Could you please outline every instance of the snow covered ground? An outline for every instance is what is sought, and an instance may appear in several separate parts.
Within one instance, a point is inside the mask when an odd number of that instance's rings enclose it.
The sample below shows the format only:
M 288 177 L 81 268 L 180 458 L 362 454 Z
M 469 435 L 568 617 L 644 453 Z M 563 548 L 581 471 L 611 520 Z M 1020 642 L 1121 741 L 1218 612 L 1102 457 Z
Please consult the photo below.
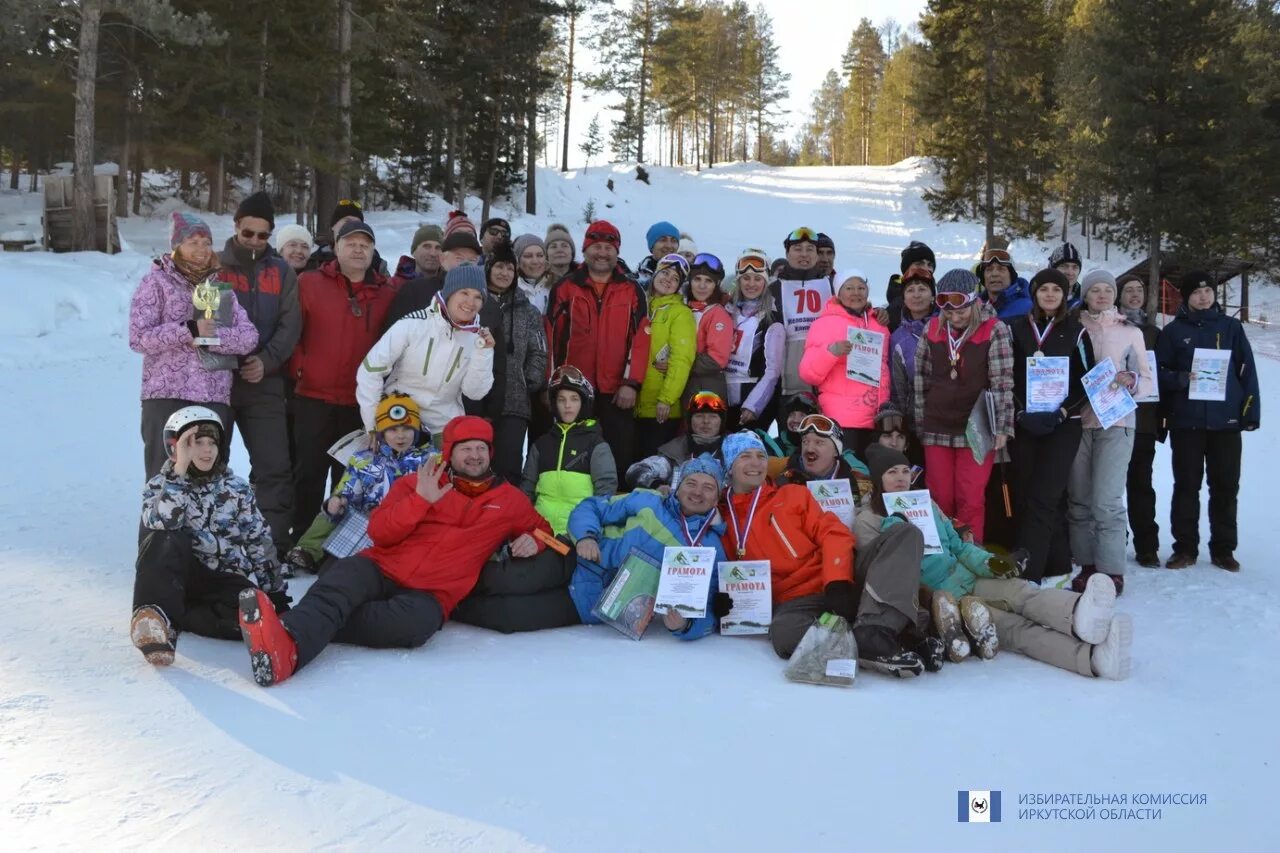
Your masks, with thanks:
M 851 690 L 791 685 L 764 640 L 718 637 L 683 645 L 657 632 L 636 644 L 602 626 L 507 637 L 452 624 L 419 651 L 389 652 L 334 646 L 287 684 L 265 691 L 253 685 L 241 645 L 184 635 L 174 668 L 148 667 L 127 638 L 141 465 L 136 398 L 140 361 L 123 339 L 129 294 L 154 250 L 165 246 L 167 222 L 131 219 L 120 228 L 130 250 L 120 255 L 0 254 L 0 298 L 5 304 L 0 354 L 0 427 L 11 461 L 0 468 L 0 572 L 9 612 L 0 621 L 0 832 L 5 849 L 152 848 L 546 850 L 1045 849 L 1275 850 L 1269 816 L 1280 758 L 1275 651 L 1280 615 L 1272 581 L 1271 477 L 1280 474 L 1274 428 L 1247 435 L 1240 511 L 1242 572 L 1235 577 L 1204 564 L 1179 573 L 1131 567 L 1123 607 L 1135 615 L 1134 674 L 1122 684 L 1089 680 L 1007 653 L 902 684 L 864 672 Z M 930 223 L 919 194 L 929 175 L 920 163 L 883 168 L 779 169 L 737 164 L 699 175 L 656 168 L 649 188 L 622 169 L 539 176 L 544 217 L 512 217 L 516 233 L 564 220 L 579 235 L 586 200 L 622 228 L 627 259 L 643 256 L 643 229 L 668 217 L 727 260 L 750 244 L 780 252 L 782 235 L 801 224 L 833 234 L 841 267 L 856 263 L 884 282 L 908 239 L 924 239 L 938 252 L 940 268 L 972 262 L 983 240 L 980 226 Z M 1121 816 L 1095 804 L 1092 816 L 1019 813 L 1019 797 L 1126 795 Z M 398 256 L 419 222 L 444 218 L 441 204 L 426 213 L 371 213 L 384 256 Z M 1001 790 L 1002 825 L 980 829 L 956 822 L 956 791 Z M 1266 395 L 1280 391 L 1280 332 L 1251 328 Z M 0 229 L 30 213 L 30 197 L 0 192 Z M 1170 484 L 1167 450 L 1156 460 L 1161 520 L 1167 519 Z M 1204 794 L 1202 805 L 1145 804 L 1134 795 Z M 1047 256 L 1048 245 L 1014 243 L 1026 272 Z M 220 217 L 214 233 L 230 234 L 230 217 Z M 232 467 L 248 472 L 239 446 Z

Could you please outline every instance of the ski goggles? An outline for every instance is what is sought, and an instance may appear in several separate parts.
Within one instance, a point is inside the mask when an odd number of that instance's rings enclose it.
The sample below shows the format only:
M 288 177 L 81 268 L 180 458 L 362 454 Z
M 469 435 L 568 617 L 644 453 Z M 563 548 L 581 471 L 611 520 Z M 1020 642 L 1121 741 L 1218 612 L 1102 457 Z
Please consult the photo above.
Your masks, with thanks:
M 741 275 L 748 272 L 767 274 L 768 264 L 768 257 L 763 251 L 754 248 L 745 250 L 736 261 L 736 274 Z
M 791 232 L 783 243 L 788 247 L 796 243 L 807 241 L 816 244 L 818 240 L 818 233 L 812 229 L 807 227 L 800 227 Z
M 939 293 L 935 298 L 935 304 L 939 309 L 948 310 L 957 310 L 971 305 L 977 299 L 977 294 L 973 292 L 965 293 L 955 292 Z
M 983 254 L 981 263 L 985 266 L 991 263 L 999 263 L 999 264 L 1012 267 L 1013 263 L 1010 255 L 1008 251 L 999 249 L 988 249 Z
M 709 253 L 700 253 L 695 256 L 689 268 L 700 267 L 704 267 L 719 275 L 723 276 L 724 272 L 723 262 L 716 256 Z
M 660 271 L 673 268 L 678 269 L 681 273 L 683 277 L 687 277 L 690 269 L 690 263 L 681 255 L 673 253 L 664 256 L 655 264 L 655 274 Z
M 360 202 L 350 199 L 342 199 L 338 201 L 338 206 L 341 207 L 350 206 L 362 210 L 362 206 Z
M 723 415 L 727 413 L 727 407 L 724 399 L 714 392 L 703 391 L 694 395 L 688 407 L 691 414 L 704 413 L 714 413 Z
M 589 383 L 582 371 L 574 366 L 570 365 L 562 365 L 554 370 L 551 376 L 550 385 L 556 385 L 566 381 L 575 384 L 589 384 Z
M 802 436 L 810 433 L 833 439 L 842 438 L 843 430 L 837 423 L 827 416 L 819 414 L 811 414 L 804 417 L 799 426 L 797 433 Z
M 620 245 L 620 236 L 616 233 L 605 231 L 588 231 L 585 236 L 585 242 L 593 243 L 594 242 L 605 242 L 616 246 Z

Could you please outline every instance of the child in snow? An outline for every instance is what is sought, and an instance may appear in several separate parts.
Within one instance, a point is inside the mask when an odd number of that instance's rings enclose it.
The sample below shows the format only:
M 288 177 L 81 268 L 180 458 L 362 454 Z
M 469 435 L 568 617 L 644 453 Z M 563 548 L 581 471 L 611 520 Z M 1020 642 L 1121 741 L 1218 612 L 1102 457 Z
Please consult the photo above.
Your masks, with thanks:
M 725 298 L 720 286 L 725 276 L 725 270 L 719 258 L 709 253 L 703 253 L 696 256 L 690 266 L 686 302 L 693 314 L 697 326 L 696 341 L 696 354 L 683 397 L 685 404 L 699 391 L 710 391 L 726 401 L 729 397 L 725 370 L 733 353 L 734 322 L 723 304 Z
M 593 496 L 608 497 L 616 493 L 618 485 L 615 461 L 610 447 L 604 440 L 598 423 L 591 417 L 595 391 L 580 370 L 565 364 L 554 371 L 547 394 L 556 420 L 551 430 L 530 445 L 523 472 L 521 487 L 525 495 L 533 501 L 536 509 L 550 524 L 556 536 L 565 534 L 570 513 L 582 501 Z
M 1085 676 L 1121 680 L 1128 676 L 1133 627 L 1130 615 L 1114 612 L 1116 589 L 1110 578 L 1100 573 L 1091 577 L 1082 593 L 1043 587 L 1017 577 L 1027 558 L 1024 551 L 1002 558 L 963 541 L 935 502 L 932 513 L 943 552 L 923 558 L 920 582 L 932 591 L 930 610 L 934 626 L 943 638 L 951 661 L 960 661 L 970 653 L 970 637 L 984 660 L 995 655 L 999 646 Z M 858 515 L 855 534 L 861 549 L 895 525 L 909 522 L 895 512 L 891 494 L 911 489 L 909 463 L 902 453 L 874 445 L 867 451 L 875 489 L 871 501 Z
M 368 515 L 385 497 L 394 481 L 407 474 L 416 472 L 430 455 L 430 435 L 423 433 L 419 409 L 411 397 L 392 391 L 379 402 L 375 417 L 379 440 L 370 448 L 356 452 L 348 462 L 341 480 L 295 548 L 291 549 L 286 558 L 286 570 L 312 572 L 323 558 L 325 542 L 345 514 L 354 511 Z
M 289 609 L 285 582 L 279 569 L 270 531 L 258 509 L 251 486 L 226 468 L 222 423 L 217 413 L 204 406 L 186 406 L 168 417 L 161 438 L 168 456 L 160 472 L 147 483 L 140 517 L 145 534 L 137 557 L 130 636 L 152 665 L 172 664 L 179 632 L 184 631 L 221 639 L 238 639 L 237 602 L 241 590 L 260 588 L 279 611 Z

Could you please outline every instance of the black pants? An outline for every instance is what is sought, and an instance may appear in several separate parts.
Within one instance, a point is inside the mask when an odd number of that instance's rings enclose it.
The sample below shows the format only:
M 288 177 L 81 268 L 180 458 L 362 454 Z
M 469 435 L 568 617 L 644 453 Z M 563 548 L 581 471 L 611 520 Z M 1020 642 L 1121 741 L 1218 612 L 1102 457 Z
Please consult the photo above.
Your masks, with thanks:
M 984 497 L 984 547 L 998 546 L 1009 552 L 1017 547 L 1018 537 L 1016 483 L 1010 471 L 1010 464 L 997 462 L 993 465 L 986 486 Z M 1005 495 L 1004 491 L 1007 486 L 1010 494 L 1010 508 L 1014 510 L 1013 517 L 1006 512 Z M 1021 438 L 1014 438 L 1009 441 L 1009 451 L 1011 460 L 1014 451 L 1013 447 Z
M 141 400 L 141 435 L 144 447 L 144 460 L 145 478 L 149 480 L 159 473 L 168 456 L 163 441 L 163 429 L 169 417 L 175 412 L 185 407 L 195 405 L 207 407 L 219 415 L 224 425 L 223 434 L 224 438 L 222 451 L 225 457 L 230 443 L 232 419 L 232 413 L 229 406 L 219 403 L 196 403 L 191 401 L 170 398 Z
M 378 648 L 419 647 L 443 626 L 444 618 L 441 606 L 431 593 L 403 588 L 388 578 L 373 561 L 359 554 L 338 561 L 317 580 L 298 604 L 281 618 L 297 645 L 299 668 L 312 660 L 332 641 Z
M 1014 495 L 1016 499 L 1017 545 L 1027 550 L 1030 555 L 1024 577 L 1036 582 L 1045 577 L 1070 573 L 1072 566 L 1065 511 L 1061 507 L 1066 495 L 1069 475 L 1083 434 L 1079 419 L 1064 422 L 1048 436 L 1033 436 L 1018 428 L 1016 440 L 1010 444 L 1013 465 Z
M 493 470 L 518 488 L 520 485 L 524 459 L 524 444 L 529 425 L 528 420 L 521 417 L 505 415 L 494 420 L 494 449 L 492 465 Z
M 568 585 L 576 565 L 576 559 L 572 552 L 567 557 L 548 549 L 532 558 L 487 562 L 472 593 L 460 603 L 452 615 L 456 621 L 504 633 L 540 630 L 579 624 L 578 613 L 568 593 Z
M 190 536 L 185 531 L 149 530 L 143 538 L 137 559 L 132 608 L 150 605 L 160 609 L 175 629 L 220 639 L 239 639 L 238 596 L 241 590 L 255 587 L 253 582 L 239 573 L 210 570 L 194 556 Z M 287 599 L 282 594 L 272 597 L 278 609 L 287 609 Z
M 634 414 L 634 409 L 619 409 L 614 402 L 614 395 L 601 393 L 596 396 L 594 406 L 595 417 L 600 425 L 604 440 L 609 444 L 614 456 L 619 483 L 625 483 L 625 471 L 635 460 L 635 442 L 636 432 Z
M 673 416 L 661 424 L 652 418 L 638 418 L 635 422 L 636 435 L 634 446 L 635 462 L 657 454 L 658 448 L 672 439 L 677 435 L 681 424 L 679 418 Z
M 1208 509 L 1210 525 L 1209 552 L 1213 555 L 1234 553 L 1238 545 L 1237 524 L 1237 500 L 1241 467 L 1242 442 L 1240 430 L 1172 430 L 1170 434 L 1174 487 L 1171 508 L 1171 527 L 1174 539 L 1174 552 L 1198 557 L 1199 540 L 1200 490 L 1207 469 L 1209 493 Z
M 236 375 L 231 394 L 231 407 L 234 418 L 233 428 L 239 428 L 250 459 L 251 470 L 249 478 L 254 487 L 256 501 L 271 530 L 273 542 L 281 555 L 293 545 L 290 530 L 294 514 L 294 492 L 284 382 L 281 376 L 267 376 L 257 383 L 249 383 Z
M 1135 431 L 1135 441 L 1127 473 L 1127 512 L 1134 548 L 1136 555 L 1157 555 L 1159 548 L 1159 527 L 1156 520 L 1156 495 L 1152 484 L 1156 442 L 1155 434 Z
M 293 476 L 294 491 L 292 528 L 295 538 L 299 538 L 305 533 L 332 487 L 337 484 L 343 474 L 343 466 L 328 457 L 328 448 L 341 437 L 363 426 L 358 407 L 333 405 L 310 397 L 295 394 L 294 403 L 295 453 Z M 326 479 L 331 481 L 330 489 L 326 489 Z
M 530 394 L 530 402 L 531 414 L 529 422 L 529 434 L 536 438 L 548 433 L 555 422 L 554 413 L 548 403 L 547 393 L 545 389 L 541 391 Z

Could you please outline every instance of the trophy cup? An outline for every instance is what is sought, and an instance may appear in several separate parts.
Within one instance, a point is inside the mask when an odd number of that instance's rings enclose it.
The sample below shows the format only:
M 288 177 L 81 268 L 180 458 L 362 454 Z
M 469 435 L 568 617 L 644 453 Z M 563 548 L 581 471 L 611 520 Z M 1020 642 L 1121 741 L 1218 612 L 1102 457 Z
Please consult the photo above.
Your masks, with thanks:
M 215 310 L 220 307 L 222 293 L 217 284 L 209 279 L 207 279 L 194 287 L 192 299 L 194 306 L 198 309 L 203 310 L 205 319 L 213 319 Z M 194 344 L 198 346 L 218 346 L 222 343 L 217 335 L 209 337 L 198 336 L 194 338 Z

